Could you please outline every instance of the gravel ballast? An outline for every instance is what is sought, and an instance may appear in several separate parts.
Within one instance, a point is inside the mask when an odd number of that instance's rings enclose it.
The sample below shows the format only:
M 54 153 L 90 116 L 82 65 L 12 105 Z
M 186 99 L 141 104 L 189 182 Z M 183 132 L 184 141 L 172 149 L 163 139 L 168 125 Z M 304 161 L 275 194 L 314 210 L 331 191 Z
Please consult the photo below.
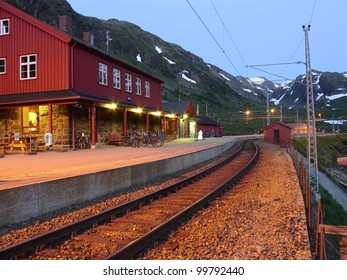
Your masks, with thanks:
M 289 155 L 279 147 L 262 142 L 258 142 L 260 149 L 260 158 L 254 169 L 227 193 L 212 203 L 211 207 L 204 209 L 177 231 L 171 234 L 167 242 L 156 248 L 147 252 L 142 259 L 159 259 L 163 260 L 174 259 L 198 260 L 202 259 L 215 260 L 237 259 L 250 260 L 305 260 L 312 259 L 306 223 L 303 201 L 295 169 Z

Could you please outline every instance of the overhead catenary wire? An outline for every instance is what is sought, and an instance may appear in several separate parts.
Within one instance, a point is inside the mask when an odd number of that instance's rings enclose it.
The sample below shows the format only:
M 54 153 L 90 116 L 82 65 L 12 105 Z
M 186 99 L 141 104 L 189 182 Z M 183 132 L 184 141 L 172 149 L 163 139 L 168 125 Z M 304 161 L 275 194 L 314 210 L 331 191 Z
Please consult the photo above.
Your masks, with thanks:
M 290 63 L 292 60 L 299 48 L 302 44 L 304 39 L 304 34 L 301 38 L 301 39 L 299 43 L 293 53 L 289 61 Z M 310 17 L 309 22 L 308 21 L 307 25 L 311 25 L 311 24 L 314 14 L 316 6 L 316 0 L 314 0 L 314 1 Z M 282 71 L 280 75 L 284 75 L 283 74 L 287 68 L 288 64 L 287 64 Z
M 210 2 L 219 18 L 223 26 L 223 27 L 226 31 L 230 40 L 231 40 L 234 46 L 238 53 L 245 65 L 247 65 L 247 62 L 246 64 L 245 60 L 236 44 L 231 35 L 218 11 L 212 0 L 210 0 Z
M 310 19 L 308 23 L 309 24 L 311 24 L 315 9 L 316 5 L 316 0 L 314 0 L 314 2 L 311 14 Z
M 213 39 L 225 56 L 229 62 L 233 67 L 237 73 L 241 76 L 242 76 L 232 61 L 223 48 L 212 33 L 211 31 L 203 20 L 195 9 L 189 1 L 190 0 L 186 0 L 186 1 L 196 15 L 204 26 L 205 28 Z

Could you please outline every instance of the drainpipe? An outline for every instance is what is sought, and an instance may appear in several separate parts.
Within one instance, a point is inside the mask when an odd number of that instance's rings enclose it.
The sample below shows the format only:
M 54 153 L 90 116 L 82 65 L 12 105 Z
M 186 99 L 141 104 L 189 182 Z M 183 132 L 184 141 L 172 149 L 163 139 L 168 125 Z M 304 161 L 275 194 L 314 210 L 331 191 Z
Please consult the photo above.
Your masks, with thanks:
M 70 59 L 70 76 L 69 74 L 70 82 L 70 88 L 73 89 L 74 87 L 74 49 L 77 43 L 78 42 L 73 42 L 75 43 L 71 46 Z

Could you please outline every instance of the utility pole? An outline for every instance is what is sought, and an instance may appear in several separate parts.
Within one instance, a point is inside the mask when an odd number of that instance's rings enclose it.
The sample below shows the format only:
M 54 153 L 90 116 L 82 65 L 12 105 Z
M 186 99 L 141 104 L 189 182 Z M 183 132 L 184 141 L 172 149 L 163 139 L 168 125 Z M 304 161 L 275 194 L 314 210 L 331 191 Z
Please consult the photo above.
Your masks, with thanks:
M 110 32 L 108 29 L 106 32 L 106 48 L 108 53 L 109 51 L 109 42 L 113 40 L 112 39 L 110 36 Z
M 312 79 L 312 75 L 310 59 L 309 39 L 308 34 L 310 30 L 311 26 L 307 24 L 307 26 L 303 25 L 302 27 L 305 34 L 305 44 L 306 66 L 306 102 L 307 112 L 307 150 L 308 170 L 310 182 L 310 185 L 314 192 L 319 192 L 318 173 L 317 152 L 316 129 L 315 120 L 314 99 Z
M 267 120 L 266 124 L 267 126 L 270 125 L 270 116 L 269 101 L 269 92 L 267 89 Z

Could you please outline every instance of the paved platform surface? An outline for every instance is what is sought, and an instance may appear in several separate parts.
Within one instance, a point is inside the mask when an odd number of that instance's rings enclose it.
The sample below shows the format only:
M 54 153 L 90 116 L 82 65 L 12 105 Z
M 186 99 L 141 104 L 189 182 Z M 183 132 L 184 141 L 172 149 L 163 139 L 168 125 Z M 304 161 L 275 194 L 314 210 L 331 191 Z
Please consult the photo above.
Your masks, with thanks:
M 119 146 L 112 146 L 93 149 L 62 152 L 51 151 L 39 152 L 35 155 L 25 155 L 22 153 L 8 153 L 4 158 L 0 158 L 0 190 L 23 186 L 34 183 L 42 182 L 84 174 L 113 169 L 126 166 L 168 158 L 211 148 L 234 140 L 240 137 L 225 136 L 220 138 L 206 138 L 200 141 L 193 139 L 179 139 L 165 143 L 161 148 L 145 147 L 138 148 Z

